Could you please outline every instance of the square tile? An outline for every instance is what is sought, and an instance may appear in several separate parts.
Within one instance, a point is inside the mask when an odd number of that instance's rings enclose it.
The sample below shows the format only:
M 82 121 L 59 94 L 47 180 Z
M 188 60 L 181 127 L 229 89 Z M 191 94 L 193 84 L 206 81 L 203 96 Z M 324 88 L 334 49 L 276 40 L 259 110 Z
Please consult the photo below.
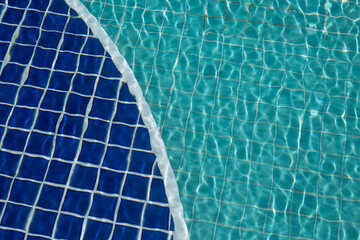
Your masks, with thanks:
M 35 114 L 35 110 L 33 109 L 23 108 L 19 107 L 15 107 L 11 115 L 9 122 L 9 126 L 21 128 L 29 129 L 33 123 Z
M 2 221 L 2 225 L 4 226 L 18 229 L 25 230 L 26 221 L 25 221 L 29 216 L 31 209 L 31 208 L 20 205 L 12 204 L 13 203 L 8 203 L 6 207 Z
M 168 207 L 164 207 L 152 204 L 147 204 L 145 209 L 143 223 L 145 227 L 152 228 L 167 230 L 169 229 L 169 222 L 170 212 Z
M 29 232 L 35 234 L 39 234 L 51 237 L 54 226 L 57 215 L 57 213 L 45 211 L 37 209 L 36 208 L 30 227 Z
M 116 221 L 120 223 L 128 223 L 136 225 L 140 225 L 141 216 L 144 210 L 144 204 L 136 201 L 131 201 L 124 199 L 123 199 L 120 204 L 119 212 L 118 213 L 117 219 Z
M 46 179 L 46 181 L 49 181 L 55 183 L 62 184 L 66 184 L 69 174 L 71 168 L 71 164 L 55 160 L 51 160 Z
M 109 197 L 102 194 L 99 194 L 95 193 L 93 197 L 93 200 L 90 212 L 89 214 L 92 216 L 99 218 L 105 218 L 109 220 L 113 220 L 115 215 L 115 211 L 118 200 L 118 198 L 114 197 Z
M 147 195 L 149 178 L 143 177 L 138 176 L 130 174 L 127 174 L 126 176 L 124 188 L 122 194 L 129 197 L 145 200 Z
M 118 173 L 116 172 L 103 169 L 101 169 L 99 181 L 99 186 L 98 184 L 97 190 L 107 193 L 112 194 L 119 194 L 121 187 L 123 179 L 124 174 L 122 173 Z
M 66 137 L 62 137 L 58 136 L 56 139 L 56 143 L 54 152 L 52 157 L 57 158 L 59 158 L 63 160 L 74 160 L 76 155 L 79 150 L 78 151 L 79 140 L 77 139 L 70 138 Z
M 85 215 L 90 207 L 90 200 L 91 194 L 86 192 L 82 192 L 69 189 L 68 189 L 66 193 L 65 199 L 61 209 L 59 210 L 71 213 L 79 214 L 80 215 L 85 216 Z
M 68 215 L 64 214 L 60 214 L 59 220 L 58 221 L 57 230 L 55 234 L 55 238 L 70 239 L 75 239 L 80 238 L 82 228 L 83 220 L 83 219 Z
M 41 192 L 40 197 L 38 202 L 38 206 L 39 206 L 46 209 L 57 210 L 59 209 L 60 203 L 61 202 L 64 190 L 63 188 L 56 187 L 45 184 L 44 184 L 42 189 Z

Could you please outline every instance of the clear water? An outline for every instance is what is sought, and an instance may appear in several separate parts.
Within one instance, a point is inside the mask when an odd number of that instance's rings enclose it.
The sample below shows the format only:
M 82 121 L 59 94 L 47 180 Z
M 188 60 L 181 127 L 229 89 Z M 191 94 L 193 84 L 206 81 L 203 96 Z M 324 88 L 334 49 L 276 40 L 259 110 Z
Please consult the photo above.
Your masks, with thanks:
M 0 1 L 0 240 L 81 239 L 149 239 L 170 240 L 176 238 L 174 226 L 179 226 L 168 199 L 177 199 L 165 189 L 163 172 L 164 162 L 160 166 L 159 154 L 155 154 L 156 148 L 151 146 L 149 119 L 138 109 L 138 105 L 145 106 L 138 95 L 134 96 L 134 82 L 122 77 L 126 70 L 120 73 L 112 58 L 100 41 L 94 27 L 86 25 L 82 18 L 64 0 L 40 1 Z
M 360 109 L 358 101 L 360 97 L 360 57 L 359 53 L 360 7 L 358 1 L 285 1 L 246 0 L 238 1 L 189 0 L 185 1 L 81 0 L 97 18 L 116 44 L 131 66 L 141 86 L 162 134 L 172 166 L 175 171 L 189 231 L 192 239 L 320 239 L 358 239 L 360 235 L 360 181 Z

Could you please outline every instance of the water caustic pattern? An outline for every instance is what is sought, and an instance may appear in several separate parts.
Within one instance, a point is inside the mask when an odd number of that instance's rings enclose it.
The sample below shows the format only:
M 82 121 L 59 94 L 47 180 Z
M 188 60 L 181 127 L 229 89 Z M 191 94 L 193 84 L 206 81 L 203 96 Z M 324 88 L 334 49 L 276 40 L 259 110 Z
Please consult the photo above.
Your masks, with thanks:
M 360 8 L 358 1 L 343 1 L 323 0 L 305 1 L 233 0 L 197 0 L 179 1 L 171 0 L 145 1 L 123 0 L 114 1 L 81 0 L 98 19 L 128 61 L 140 83 L 161 131 L 179 187 L 190 237 L 194 239 L 314 239 L 358 239 L 360 235 L 360 165 L 360 104 L 360 56 L 359 52 Z
M 0 171 L 0 239 L 26 239 L 30 240 L 53 239 L 173 239 L 174 223 L 164 186 L 164 180 L 160 172 L 157 159 L 150 144 L 149 132 L 137 107 L 137 101 L 131 92 L 130 83 L 124 80 L 122 74 L 118 71 L 109 55 L 90 29 L 74 10 L 68 7 L 67 3 L 61 0 L 43 1 L 19 1 L 0 2 Z

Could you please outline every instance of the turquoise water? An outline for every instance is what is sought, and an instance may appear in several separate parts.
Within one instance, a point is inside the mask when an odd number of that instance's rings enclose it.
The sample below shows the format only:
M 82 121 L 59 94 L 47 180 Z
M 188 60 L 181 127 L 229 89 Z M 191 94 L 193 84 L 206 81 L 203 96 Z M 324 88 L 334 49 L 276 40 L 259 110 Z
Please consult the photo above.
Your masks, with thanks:
M 259 0 L 229 1 L 196 0 L 188 1 L 124 1 L 100 1 L 82 0 L 106 30 L 128 62 L 141 86 L 163 137 L 172 166 L 175 172 L 189 232 L 192 239 L 339 239 L 359 239 L 360 192 L 358 188 L 360 179 L 360 130 L 359 113 L 360 83 L 359 26 L 360 10 L 359 3 L 354 1 L 263 1 Z

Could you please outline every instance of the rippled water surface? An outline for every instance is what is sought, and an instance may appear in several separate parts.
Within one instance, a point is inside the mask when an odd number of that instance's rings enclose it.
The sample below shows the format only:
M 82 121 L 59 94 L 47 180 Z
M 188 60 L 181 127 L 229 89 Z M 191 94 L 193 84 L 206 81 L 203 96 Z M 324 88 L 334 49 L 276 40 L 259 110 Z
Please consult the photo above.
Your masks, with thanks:
M 192 239 L 320 239 L 358 239 L 360 235 L 360 191 L 360 120 L 360 61 L 359 48 L 360 7 L 357 1 L 292 1 L 238 0 L 234 1 L 196 0 L 187 1 L 81 0 L 99 20 L 128 62 L 141 86 L 162 134 L 172 166 L 176 175 L 188 227 Z

